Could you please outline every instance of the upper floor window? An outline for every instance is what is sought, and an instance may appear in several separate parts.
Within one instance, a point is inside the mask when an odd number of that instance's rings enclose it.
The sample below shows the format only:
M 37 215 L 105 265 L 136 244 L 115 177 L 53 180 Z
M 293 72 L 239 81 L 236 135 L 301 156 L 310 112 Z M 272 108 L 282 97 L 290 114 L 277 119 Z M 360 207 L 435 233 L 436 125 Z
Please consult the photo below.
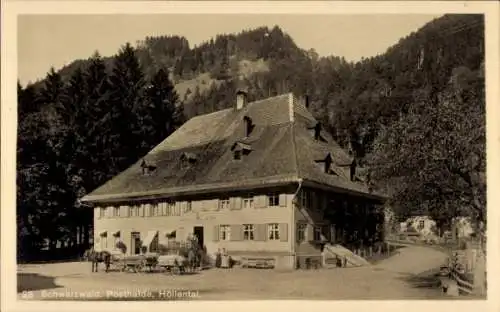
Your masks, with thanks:
M 167 208 L 166 215 L 169 216 L 177 215 L 176 207 L 176 203 L 174 201 L 170 201 L 168 202 L 167 203 Z
M 150 205 L 150 215 L 153 216 L 158 216 L 159 214 L 159 205 L 156 203 L 154 203 Z
M 188 212 L 192 211 L 192 203 L 191 201 L 187 201 L 185 205 L 185 207 L 184 212 Z
M 425 221 L 423 220 L 419 220 L 418 229 L 422 230 L 423 228 L 424 230 L 425 225 Z
M 268 196 L 268 206 L 272 207 L 275 206 L 279 206 L 280 204 L 279 195 L 277 194 L 271 194 L 269 195 Z
M 119 217 L 120 215 L 120 207 L 113 207 L 113 216 L 115 217 Z
M 105 207 L 101 207 L 99 210 L 99 217 L 105 217 L 106 208 Z
M 222 198 L 221 200 L 220 198 L 219 205 L 219 210 L 229 209 L 230 205 L 230 201 L 229 198 Z
M 243 206 L 244 209 L 251 208 L 255 207 L 254 206 L 254 203 L 253 196 L 247 196 L 249 197 L 244 197 L 242 202 Z
M 307 209 L 313 209 L 313 193 L 307 190 L 302 190 L 301 195 L 301 207 Z
M 133 217 L 135 217 L 140 216 L 140 212 L 141 206 L 137 205 L 134 205 L 129 207 L 129 215 Z

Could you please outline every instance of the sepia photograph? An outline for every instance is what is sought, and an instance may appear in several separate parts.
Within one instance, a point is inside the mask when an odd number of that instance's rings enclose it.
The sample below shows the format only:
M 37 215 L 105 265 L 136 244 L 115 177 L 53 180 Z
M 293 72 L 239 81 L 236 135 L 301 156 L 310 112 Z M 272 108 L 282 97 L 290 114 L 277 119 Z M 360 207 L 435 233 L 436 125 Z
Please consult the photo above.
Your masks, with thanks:
M 238 13 L 156 13 L 22 14 L 15 15 L 17 71 L 8 77 L 14 103 L 10 121 L 5 118 L 2 98 L 2 144 L 7 140 L 4 123 L 12 122 L 12 154 L 1 160 L 12 167 L 12 198 L 7 219 L 2 208 L 2 226 L 11 222 L 12 233 L 2 230 L 2 250 L 8 240 L 16 252 L 10 272 L 17 282 L 17 301 L 159 301 L 254 300 L 488 300 L 487 251 L 491 238 L 487 209 L 487 123 L 486 70 L 498 71 L 498 62 L 486 61 L 488 43 L 499 38 L 486 36 L 486 13 L 443 11 L 389 13 L 351 10 L 344 14 L 315 11 L 307 13 Z M 2 207 L 7 179 L 2 171 Z

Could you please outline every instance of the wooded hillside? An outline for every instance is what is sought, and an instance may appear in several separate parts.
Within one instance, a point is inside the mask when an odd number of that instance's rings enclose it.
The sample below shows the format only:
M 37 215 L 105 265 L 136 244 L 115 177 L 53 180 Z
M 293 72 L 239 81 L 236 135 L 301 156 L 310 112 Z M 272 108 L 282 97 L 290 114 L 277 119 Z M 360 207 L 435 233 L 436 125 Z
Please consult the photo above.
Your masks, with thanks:
M 86 60 L 79 60 L 57 72 L 51 69 L 44 80 L 25 87 L 19 86 L 18 171 L 18 244 L 25 257 L 39 249 L 44 239 L 76 242 L 76 232 L 87 232 L 92 225 L 91 209 L 78 209 L 77 199 L 95 188 L 136 161 L 183 123 L 187 118 L 233 106 L 236 89 L 243 83 L 248 88 L 250 99 L 255 100 L 286 92 L 293 92 L 298 96 L 308 94 L 311 100 L 311 110 L 342 146 L 358 157 L 360 166 L 369 166 L 369 182 L 389 193 L 398 214 L 429 213 L 443 225 L 456 213 L 470 214 L 485 222 L 485 110 L 484 87 L 484 23 L 482 15 L 448 15 L 433 21 L 401 40 L 381 55 L 350 64 L 339 56 L 319 57 L 315 51 L 298 48 L 290 36 L 277 27 L 271 29 L 264 27 L 236 34 L 222 34 L 196 47 L 190 47 L 188 40 L 179 36 L 147 37 L 134 48 L 127 43 L 115 57 L 103 58 L 97 54 Z M 175 85 L 183 85 L 181 96 L 176 92 Z

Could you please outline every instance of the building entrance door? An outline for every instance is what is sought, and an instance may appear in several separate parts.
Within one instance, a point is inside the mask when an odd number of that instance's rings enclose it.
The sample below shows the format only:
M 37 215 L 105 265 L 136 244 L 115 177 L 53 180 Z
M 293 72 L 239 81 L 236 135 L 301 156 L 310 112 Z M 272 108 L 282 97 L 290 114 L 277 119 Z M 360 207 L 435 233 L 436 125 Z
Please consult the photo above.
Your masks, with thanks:
M 201 248 L 203 248 L 204 244 L 204 230 L 203 226 L 195 226 L 193 229 L 193 233 L 198 239 L 198 243 Z
M 141 248 L 141 244 L 140 233 L 138 232 L 132 232 L 131 235 L 131 241 L 132 239 L 131 246 L 131 253 L 134 254 L 140 254 Z

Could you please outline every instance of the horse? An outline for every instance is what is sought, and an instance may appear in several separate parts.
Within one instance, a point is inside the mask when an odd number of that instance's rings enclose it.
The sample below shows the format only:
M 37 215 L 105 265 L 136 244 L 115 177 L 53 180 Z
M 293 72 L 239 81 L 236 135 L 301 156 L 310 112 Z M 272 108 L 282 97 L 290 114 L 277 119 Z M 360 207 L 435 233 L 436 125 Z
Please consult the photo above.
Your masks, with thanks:
M 111 261 L 111 253 L 107 251 L 99 251 L 91 250 L 87 253 L 88 259 L 91 263 L 92 261 L 92 272 L 98 272 L 98 264 L 102 262 L 105 266 L 105 272 L 108 272 L 110 267 Z
M 194 249 L 190 248 L 187 255 L 187 269 L 188 267 L 191 272 L 194 272 L 197 265 L 198 259 L 196 251 Z

